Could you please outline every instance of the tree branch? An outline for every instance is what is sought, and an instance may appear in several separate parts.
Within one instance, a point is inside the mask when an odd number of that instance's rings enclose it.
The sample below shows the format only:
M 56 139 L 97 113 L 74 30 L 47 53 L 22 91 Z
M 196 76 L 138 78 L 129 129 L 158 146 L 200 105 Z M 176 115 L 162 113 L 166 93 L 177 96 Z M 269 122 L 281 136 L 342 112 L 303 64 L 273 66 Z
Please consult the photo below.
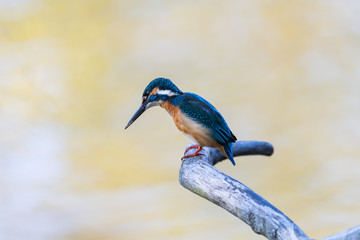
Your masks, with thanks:
M 323 239 L 321 240 L 359 240 L 360 238 L 360 225 L 359 225 L 355 227 L 354 227 L 336 234 L 330 236 Z
M 256 155 L 263 155 L 270 156 L 274 153 L 273 147 L 270 143 L 261 141 L 238 141 L 233 144 L 233 155 L 235 156 Z M 206 160 L 210 163 L 208 164 L 214 165 L 226 159 L 227 159 L 220 150 L 212 148 L 207 148 L 208 150 L 209 155 L 207 159 Z
M 180 184 L 189 190 L 223 208 L 242 220 L 251 227 L 253 231 L 264 236 L 269 239 L 276 240 L 306 240 L 310 239 L 299 227 L 284 214 L 259 195 L 243 184 L 213 167 L 217 163 L 225 159 L 225 157 L 219 150 L 211 148 L 204 147 L 202 153 L 205 155 L 187 158 L 183 161 L 180 170 L 179 178 Z M 273 152 L 273 148 L 270 143 L 257 141 L 238 141 L 232 145 L 234 156 L 253 155 L 262 155 L 271 156 Z M 340 235 L 344 238 L 330 237 L 323 240 L 359 239 L 360 229 L 355 228 L 347 231 Z M 347 234 L 352 234 L 353 238 L 346 238 Z M 189 153 L 195 152 L 192 148 Z M 193 143 L 188 146 L 195 144 Z

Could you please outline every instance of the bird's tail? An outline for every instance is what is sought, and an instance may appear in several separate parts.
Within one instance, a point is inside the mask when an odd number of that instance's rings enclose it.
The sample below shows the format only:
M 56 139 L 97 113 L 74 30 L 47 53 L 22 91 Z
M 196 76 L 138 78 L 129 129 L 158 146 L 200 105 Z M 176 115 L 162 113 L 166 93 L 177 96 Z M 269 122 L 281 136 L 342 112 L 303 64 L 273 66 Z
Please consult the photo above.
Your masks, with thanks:
M 226 144 L 223 147 L 226 154 L 226 155 L 230 161 L 231 161 L 234 166 L 235 166 L 235 162 L 233 158 L 232 145 L 232 143 L 230 142 Z

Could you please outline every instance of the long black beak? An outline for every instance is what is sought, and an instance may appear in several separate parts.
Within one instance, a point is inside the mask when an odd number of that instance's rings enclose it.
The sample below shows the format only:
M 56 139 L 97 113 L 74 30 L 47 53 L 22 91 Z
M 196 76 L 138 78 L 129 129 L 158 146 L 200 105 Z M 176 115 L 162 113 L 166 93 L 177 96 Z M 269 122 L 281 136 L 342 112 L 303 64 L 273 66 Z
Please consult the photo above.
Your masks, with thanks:
M 128 123 L 125 128 L 126 129 L 142 114 L 146 109 L 147 102 L 144 102 L 136 112 L 133 116 Z

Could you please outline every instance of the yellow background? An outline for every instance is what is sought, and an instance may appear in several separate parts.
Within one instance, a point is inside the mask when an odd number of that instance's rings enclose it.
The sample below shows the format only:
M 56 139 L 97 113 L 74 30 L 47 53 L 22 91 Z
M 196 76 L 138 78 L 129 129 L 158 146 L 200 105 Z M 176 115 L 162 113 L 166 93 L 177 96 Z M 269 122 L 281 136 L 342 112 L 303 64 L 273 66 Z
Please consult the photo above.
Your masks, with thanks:
M 359 224 L 360 220 L 360 20 L 360 3 L 356 1 L 301 0 L 291 1 L 244 0 L 210 1 L 135 1 L 93 0 L 89 1 L 21 0 L 2 0 L 0 4 L 0 218 L 0 239 L 223 239 L 263 239 L 242 222 L 225 211 L 182 188 L 178 182 L 180 159 L 189 140 L 176 129 L 170 117 L 161 108 L 153 108 L 146 112 L 125 132 L 124 127 L 140 104 L 143 89 L 155 77 L 169 77 L 181 90 L 198 93 L 218 108 L 239 140 L 268 140 L 275 146 L 275 154 L 270 158 L 258 156 L 236 158 L 236 168 L 226 161 L 215 166 L 242 182 L 264 197 L 286 214 L 312 238 L 321 238 Z

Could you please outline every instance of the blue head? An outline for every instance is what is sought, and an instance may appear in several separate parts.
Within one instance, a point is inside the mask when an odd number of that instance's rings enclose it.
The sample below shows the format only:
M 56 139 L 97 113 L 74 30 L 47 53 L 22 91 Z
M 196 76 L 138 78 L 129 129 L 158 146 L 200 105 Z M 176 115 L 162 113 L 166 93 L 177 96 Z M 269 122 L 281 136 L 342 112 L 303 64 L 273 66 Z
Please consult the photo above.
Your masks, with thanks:
M 182 90 L 181 92 L 169 79 L 163 78 L 156 78 L 148 84 L 148 85 L 145 89 L 142 96 L 142 103 L 140 107 L 136 112 L 132 118 L 130 120 L 125 128 L 126 129 L 127 128 L 146 110 L 151 107 L 159 105 L 161 101 L 164 102 L 170 98 L 182 94 Z

